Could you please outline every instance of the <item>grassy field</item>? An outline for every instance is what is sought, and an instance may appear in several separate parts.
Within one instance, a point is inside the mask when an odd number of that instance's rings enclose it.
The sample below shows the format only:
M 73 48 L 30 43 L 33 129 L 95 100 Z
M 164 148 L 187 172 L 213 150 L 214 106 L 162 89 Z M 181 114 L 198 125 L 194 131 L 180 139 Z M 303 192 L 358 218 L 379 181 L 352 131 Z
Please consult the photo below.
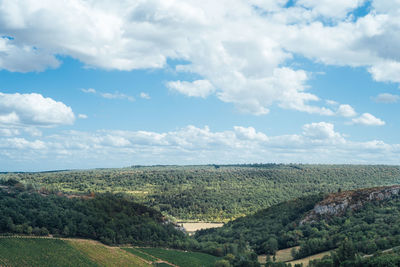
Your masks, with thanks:
M 299 246 L 290 248 L 284 249 L 282 249 L 277 251 L 275 257 L 276 261 L 280 261 L 285 262 L 293 260 L 293 257 L 291 253 L 292 249 L 295 248 L 297 251 L 299 248 Z M 266 255 L 261 255 L 259 256 L 258 257 L 258 261 L 263 264 L 267 263 L 266 262 Z M 272 255 L 271 258 L 273 257 Z
M 112 247 L 106 246 L 98 242 L 89 240 L 70 239 L 66 241 L 73 247 L 85 254 L 89 258 L 100 266 L 117 266 L 148 267 L 152 266 L 150 262 L 146 262 L 147 258 L 139 257 L 122 249 L 118 247 Z
M 291 263 L 293 267 L 296 264 L 303 264 L 304 267 L 308 266 L 309 262 L 312 260 L 318 259 L 322 259 L 325 256 L 330 255 L 332 251 L 326 251 L 304 258 L 300 259 L 287 262 L 287 263 Z
M 0 266 L 40 266 L 42 267 L 53 266 L 100 266 L 91 260 L 84 254 L 69 244 L 69 243 L 62 240 L 54 239 L 32 238 L 0 238 Z
M 150 262 L 156 262 L 158 259 L 137 249 L 136 248 L 132 248 L 128 247 L 129 248 L 121 248 L 124 250 L 137 256 Z
M 194 252 L 188 252 L 173 250 L 157 248 L 138 248 L 139 250 L 158 258 L 179 266 L 182 267 L 210 267 L 214 266 L 214 264 L 219 258 L 211 255 L 202 253 Z
M 223 225 L 223 223 L 217 223 L 199 222 L 177 222 L 179 226 L 180 224 L 190 236 L 191 235 L 195 233 L 197 231 L 202 229 L 206 229 L 222 227 Z

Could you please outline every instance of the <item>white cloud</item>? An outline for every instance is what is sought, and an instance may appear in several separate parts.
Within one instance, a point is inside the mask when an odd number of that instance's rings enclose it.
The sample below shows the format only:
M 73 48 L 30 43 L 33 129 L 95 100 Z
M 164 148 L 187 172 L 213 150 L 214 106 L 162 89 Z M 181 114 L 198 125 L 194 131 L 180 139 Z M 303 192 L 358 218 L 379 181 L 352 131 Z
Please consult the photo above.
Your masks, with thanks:
M 171 90 L 173 90 L 190 97 L 198 97 L 205 98 L 215 91 L 215 89 L 213 85 L 207 80 L 197 80 L 192 82 L 182 81 L 171 81 L 166 84 L 167 87 Z
M 336 106 L 340 104 L 336 101 L 332 100 L 325 100 L 326 103 L 331 106 Z
M 378 63 L 369 68 L 369 72 L 371 73 L 374 80 L 382 82 L 395 82 L 400 83 L 400 79 L 399 75 L 400 71 L 400 62 L 394 61 L 385 61 Z
M 297 4 L 305 7 L 311 10 L 312 13 L 316 16 L 321 16 L 329 18 L 336 18 L 338 19 L 347 17 L 348 13 L 358 7 L 364 4 L 365 0 L 338 0 L 334 1 L 328 0 L 298 0 Z
M 352 119 L 352 122 L 355 124 L 360 124 L 370 126 L 380 126 L 385 125 L 385 122 L 369 113 L 363 113 L 361 116 L 356 118 Z
M 145 93 L 146 92 L 141 92 L 140 95 L 141 98 L 146 99 L 150 99 L 150 98 L 149 94 Z
M 38 70 L 48 66 L 55 67 L 58 63 L 54 55 L 66 55 L 78 59 L 88 66 L 108 69 L 127 70 L 165 67 L 168 58 L 186 60 L 189 64 L 177 67 L 177 71 L 190 71 L 203 78 L 195 82 L 181 81 L 166 83 L 173 89 L 190 96 L 205 97 L 215 92 L 222 101 L 233 103 L 242 111 L 257 114 L 267 114 L 271 105 L 276 104 L 284 108 L 325 115 L 334 115 L 332 111 L 326 108 L 310 104 L 319 100 L 317 96 L 307 92 L 308 75 L 305 71 L 285 66 L 287 60 L 292 58 L 295 52 L 327 63 L 348 64 L 336 61 L 337 54 L 344 54 L 338 58 L 347 59 L 349 55 L 360 54 L 358 47 L 350 50 L 355 25 L 331 27 L 316 23 L 309 23 L 324 17 L 339 19 L 344 17 L 347 13 L 361 5 L 363 1 L 336 1 L 334 6 L 328 1 L 301 0 L 292 8 L 285 8 L 286 1 L 264 1 L 254 0 L 247 2 L 237 0 L 205 1 L 169 1 L 153 0 L 134 2 L 103 1 L 99 2 L 74 0 L 69 2 L 42 1 L 38 2 L 27 1 L 4 1 L 0 8 L 0 28 L 3 34 L 15 38 L 11 40 L 3 37 L 3 42 L 8 47 L 13 46 L 25 49 L 31 56 L 41 52 L 41 60 L 31 60 L 23 54 L 12 62 L 25 62 L 12 67 L 4 65 L 0 67 L 16 71 Z M 124 98 L 111 93 L 102 93 L 104 97 Z M 2 59 L 5 63 L 7 58 L 3 56 Z M 300 23 L 293 27 L 293 22 Z
M 50 98 L 46 98 L 41 95 L 36 93 L 26 94 L 15 93 L 11 94 L 0 93 L 0 125 L 21 126 L 47 126 L 66 125 L 73 124 L 75 117 L 72 109 L 61 102 L 56 101 Z
M 0 37 L 0 69 L 5 69 L 14 72 L 18 71 L 19 72 L 42 71 L 48 68 L 55 68 L 59 66 L 60 62 L 50 53 L 37 48 L 32 45 L 19 44 L 15 45 L 13 41 L 7 38 Z
M 232 130 L 218 131 L 213 131 L 208 127 L 199 128 L 194 126 L 190 126 L 166 132 L 134 131 L 116 131 L 104 130 L 93 132 L 70 131 L 31 139 L 16 137 L 0 137 L 0 161 L 5 162 L 16 162 L 25 166 L 32 164 L 33 168 L 75 168 L 128 166 L 134 164 L 193 164 L 226 163 L 277 162 L 330 163 L 374 163 L 397 164 L 400 153 L 400 144 L 388 144 L 380 140 L 371 140 L 362 142 L 346 140 L 343 134 L 335 131 L 333 124 L 326 122 L 304 124 L 302 133 L 286 135 L 270 136 L 251 127 L 235 126 Z M 48 162 L 46 167 L 39 167 L 44 162 Z
M 354 108 L 347 104 L 342 104 L 344 105 L 340 105 L 337 111 L 337 113 L 339 116 L 348 117 L 353 117 L 357 115 L 357 114 L 354 109 Z
M 238 126 L 234 126 L 234 128 L 237 138 L 242 139 L 254 140 L 258 140 L 262 142 L 268 141 L 268 137 L 264 133 L 258 132 L 252 127 L 247 127 L 249 128 Z
M 89 89 L 81 89 L 82 92 L 87 93 L 91 93 L 95 94 L 96 92 L 96 90 L 92 88 L 87 88 Z
M 0 128 L 0 136 L 6 136 L 8 137 L 18 135 L 20 134 L 20 131 L 17 129 L 4 128 Z
M 328 140 L 330 141 L 344 143 L 344 139 L 341 135 L 341 134 L 334 131 L 334 125 L 330 123 L 324 122 L 321 122 L 317 123 L 305 124 L 303 127 L 303 135 L 310 138 L 314 140 Z
M 82 119 L 86 119 L 89 117 L 85 114 L 78 114 L 78 118 Z
M 135 101 L 135 98 L 132 96 L 121 93 L 117 91 L 113 93 L 105 92 L 99 92 L 92 88 L 87 88 L 89 89 L 81 89 L 82 92 L 90 94 L 96 94 L 104 98 L 109 99 L 124 99 L 133 102 Z
M 42 136 L 42 131 L 40 131 L 37 127 L 31 126 L 33 127 L 24 127 L 23 130 L 24 132 L 29 134 L 29 135 L 34 137 L 38 137 Z
M 10 138 L 2 139 L 2 143 L 1 141 L 0 146 L 2 148 L 25 150 L 31 150 L 31 149 L 35 150 L 46 149 L 46 143 L 40 140 L 29 141 L 24 138 L 20 138 L 14 137 L 15 138 Z
M 374 101 L 378 103 L 396 103 L 400 100 L 400 96 L 399 95 L 395 95 L 388 93 L 383 93 L 373 98 Z
M 135 100 L 135 98 L 131 96 L 122 93 L 116 92 L 112 93 L 100 93 L 100 96 L 107 99 L 125 99 L 129 101 L 134 102 Z
M 285 8 L 287 1 L 233 0 L 207 1 L 182 0 L 168 1 L 157 0 L 137 1 L 89 1 L 77 0 L 62 2 L 48 0 L 38 1 L 17 1 L 5 0 L 0 6 L 0 32 L 4 37 L 0 39 L 0 68 L 15 71 L 38 71 L 59 65 L 56 55 L 69 56 L 79 60 L 89 67 L 117 70 L 128 70 L 166 67 L 167 59 L 185 60 L 188 64 L 177 66 L 177 71 L 191 72 L 200 77 L 197 82 L 179 81 L 167 83 L 168 87 L 189 96 L 204 98 L 214 93 L 223 101 L 232 103 L 242 111 L 257 114 L 266 114 L 274 103 L 282 108 L 325 115 L 335 115 L 333 111 L 318 104 L 319 99 L 316 94 L 307 92 L 309 75 L 305 70 L 295 68 L 287 61 L 298 55 L 327 65 L 366 67 L 376 81 L 400 83 L 398 74 L 400 70 L 400 25 L 398 18 L 400 7 L 399 1 L 377 0 L 372 1 L 358 0 L 297 0 L 292 7 Z M 369 14 L 355 19 L 351 13 L 368 2 L 372 3 Z M 114 93 L 101 93 L 104 97 L 130 100 L 130 96 Z

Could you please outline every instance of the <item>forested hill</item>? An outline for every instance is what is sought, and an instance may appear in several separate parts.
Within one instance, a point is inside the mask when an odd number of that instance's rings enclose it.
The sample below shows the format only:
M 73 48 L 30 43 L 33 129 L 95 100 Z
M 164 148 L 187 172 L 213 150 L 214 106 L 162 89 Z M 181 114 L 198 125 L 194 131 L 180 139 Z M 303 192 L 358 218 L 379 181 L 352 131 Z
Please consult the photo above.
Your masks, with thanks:
M 133 196 L 135 200 L 181 220 L 227 221 L 231 219 L 250 214 L 283 201 L 320 192 L 335 192 L 339 189 L 344 190 L 385 185 L 400 184 L 400 168 L 396 166 L 370 165 L 313 165 L 291 164 L 255 164 L 251 165 L 216 165 L 194 166 L 154 166 L 150 167 L 134 166 L 130 168 L 65 171 L 32 173 L 10 173 L 0 174 L 0 180 L 14 178 L 27 185 L 31 184 L 36 188 L 45 187 L 51 191 L 61 191 L 71 193 L 106 192 L 124 192 Z
M 127 244 L 161 246 L 169 246 L 173 247 L 186 241 L 187 237 L 173 225 L 164 219 L 160 212 L 132 201 L 129 197 L 107 193 L 88 196 L 84 198 L 70 198 L 53 194 L 45 194 L 37 192 L 32 188 L 28 188 L 14 180 L 2 181 L 0 188 L 0 234 L 41 235 L 51 235 L 61 237 L 77 237 L 98 240 L 106 244 Z
M 299 258 L 338 248 L 345 243 L 351 247 L 353 254 L 373 254 L 379 250 L 389 249 L 400 245 L 400 186 L 396 186 L 355 190 L 327 195 L 320 194 L 304 197 L 281 203 L 248 216 L 243 217 L 226 224 L 222 228 L 203 230 L 198 232 L 194 237 L 201 242 L 216 242 L 227 248 L 244 246 L 248 244 L 258 254 L 274 254 L 277 250 L 297 246 L 301 247 L 294 255 Z M 322 207 L 339 207 L 335 213 L 325 212 L 314 214 L 316 210 L 330 210 Z M 312 220 L 303 220 L 312 214 Z

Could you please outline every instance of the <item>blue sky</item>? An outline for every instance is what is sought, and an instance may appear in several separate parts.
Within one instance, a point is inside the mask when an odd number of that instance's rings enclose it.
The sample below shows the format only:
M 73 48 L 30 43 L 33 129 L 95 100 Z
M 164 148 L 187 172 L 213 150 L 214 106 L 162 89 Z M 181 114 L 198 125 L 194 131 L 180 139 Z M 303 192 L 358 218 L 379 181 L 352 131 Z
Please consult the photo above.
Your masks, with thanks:
M 0 6 L 0 171 L 28 171 L 163 164 L 253 163 L 257 162 L 387 164 L 399 164 L 400 149 L 399 130 L 400 74 L 399 29 L 400 2 L 355 0 L 337 1 L 300 0 L 296 1 L 199 1 L 86 1 L 4 1 Z

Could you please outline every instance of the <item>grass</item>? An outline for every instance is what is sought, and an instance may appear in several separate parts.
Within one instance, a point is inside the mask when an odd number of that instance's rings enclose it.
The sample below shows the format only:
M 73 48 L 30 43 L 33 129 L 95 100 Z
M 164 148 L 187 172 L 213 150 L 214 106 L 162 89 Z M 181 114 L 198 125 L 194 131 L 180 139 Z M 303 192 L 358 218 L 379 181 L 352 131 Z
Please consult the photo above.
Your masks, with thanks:
M 60 267 L 65 266 L 100 266 L 92 261 L 85 255 L 64 241 L 56 239 L 30 238 L 15 238 L 12 237 L 8 238 L 0 238 L 0 266 L 11 266 L 15 267 L 22 266 L 38 266 L 45 267 L 56 266 Z
M 318 259 L 322 259 L 323 257 L 328 255 L 329 256 L 333 250 L 329 250 L 331 251 L 327 251 L 316 254 L 300 259 L 287 262 L 287 263 L 291 263 L 293 267 L 296 264 L 303 264 L 304 267 L 308 266 L 309 262 L 312 260 Z
M 72 246 L 80 251 L 85 254 L 89 258 L 96 263 L 101 266 L 117 266 L 148 267 L 152 266 L 151 263 L 145 262 L 142 258 L 137 256 L 132 253 L 129 253 L 122 249 L 118 247 L 109 247 L 102 244 L 96 241 L 88 240 L 71 239 L 67 241 Z
M 187 252 L 169 249 L 153 248 L 137 248 L 146 253 L 163 260 L 181 267 L 213 267 L 215 262 L 220 259 L 219 258 L 208 254 L 196 252 Z
M 154 257 L 139 250 L 135 248 L 121 248 L 126 251 L 142 258 L 148 261 L 153 262 L 157 261 L 157 258 Z
M 297 246 L 295 247 L 294 247 L 283 249 L 277 251 L 275 257 L 276 261 L 286 262 L 289 261 L 293 260 L 293 257 L 291 253 L 292 249 L 294 248 L 297 250 L 301 247 Z M 261 255 L 259 256 L 258 257 L 258 261 L 263 264 L 267 263 L 266 262 L 266 255 Z M 272 254 L 271 256 L 270 254 L 271 259 L 273 258 Z

